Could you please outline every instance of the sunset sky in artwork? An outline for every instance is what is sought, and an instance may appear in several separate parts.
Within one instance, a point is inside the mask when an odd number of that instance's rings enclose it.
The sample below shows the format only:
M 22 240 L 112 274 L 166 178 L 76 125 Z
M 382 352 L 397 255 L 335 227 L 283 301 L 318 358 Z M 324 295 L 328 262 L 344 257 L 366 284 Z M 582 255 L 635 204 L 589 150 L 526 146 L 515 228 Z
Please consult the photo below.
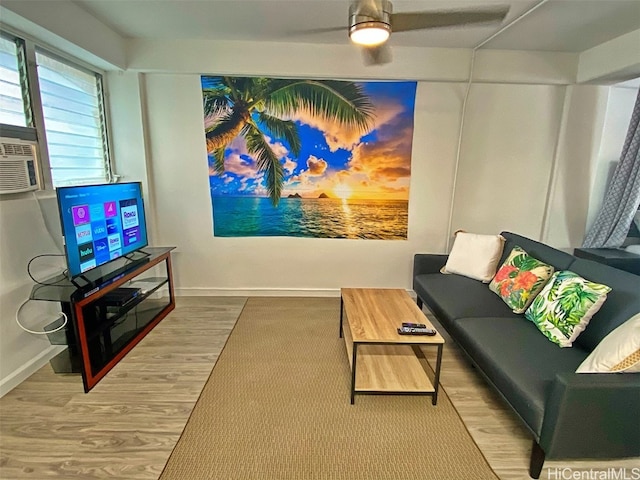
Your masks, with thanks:
M 302 146 L 299 157 L 292 156 L 286 143 L 282 139 L 266 137 L 282 163 L 285 171 L 285 178 L 282 197 L 297 193 L 304 198 L 316 198 L 323 193 L 331 198 L 408 200 L 410 180 L 415 91 L 416 82 L 364 82 L 360 84 L 375 107 L 375 118 L 373 128 L 363 135 L 342 129 L 335 124 L 313 118 L 301 111 L 292 118 L 298 125 Z M 215 196 L 267 196 L 263 180 L 264 174 L 257 171 L 255 160 L 247 151 L 245 140 L 239 135 L 228 147 L 225 154 L 225 172 L 219 176 L 210 167 L 210 185 Z

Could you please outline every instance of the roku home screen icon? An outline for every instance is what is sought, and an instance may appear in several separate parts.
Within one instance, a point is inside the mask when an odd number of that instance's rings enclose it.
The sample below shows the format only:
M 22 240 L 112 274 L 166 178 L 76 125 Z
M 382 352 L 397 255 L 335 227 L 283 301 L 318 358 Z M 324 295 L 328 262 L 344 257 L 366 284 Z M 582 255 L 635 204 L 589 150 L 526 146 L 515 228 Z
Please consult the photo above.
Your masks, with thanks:
M 90 220 L 89 209 L 89 205 L 80 205 L 72 207 L 72 213 L 74 226 L 76 226 L 88 223 Z
M 133 199 L 126 200 L 120 201 L 121 218 L 123 229 L 126 230 L 135 227 L 139 226 L 138 216 L 138 212 L 137 201 Z

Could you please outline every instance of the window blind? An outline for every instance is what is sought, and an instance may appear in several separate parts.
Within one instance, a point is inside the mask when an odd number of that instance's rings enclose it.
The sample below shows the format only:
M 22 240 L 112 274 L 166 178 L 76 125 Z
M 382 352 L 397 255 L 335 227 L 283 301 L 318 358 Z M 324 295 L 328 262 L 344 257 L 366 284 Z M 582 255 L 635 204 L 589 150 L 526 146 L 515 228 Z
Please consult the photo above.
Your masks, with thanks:
M 12 125 L 25 127 L 27 126 L 22 91 L 20 83 L 20 76 L 18 66 L 18 57 L 16 44 L 12 41 L 6 38 L 0 37 L 0 124 Z
M 105 154 L 102 103 L 99 88 L 99 76 L 85 71 L 65 63 L 41 51 L 36 51 L 36 59 L 39 84 L 53 186 L 103 183 L 109 181 L 109 171 L 107 158 Z

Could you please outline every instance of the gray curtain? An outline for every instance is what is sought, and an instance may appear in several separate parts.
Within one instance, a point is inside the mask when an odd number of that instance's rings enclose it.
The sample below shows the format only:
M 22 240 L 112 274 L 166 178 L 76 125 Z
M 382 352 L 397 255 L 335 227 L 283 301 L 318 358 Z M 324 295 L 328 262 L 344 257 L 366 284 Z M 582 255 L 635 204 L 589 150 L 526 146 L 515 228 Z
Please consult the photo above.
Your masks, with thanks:
M 601 209 L 593 225 L 587 234 L 583 244 L 587 248 L 618 248 L 623 244 L 640 203 L 640 90 L 639 90 L 620 160 L 616 168 Z

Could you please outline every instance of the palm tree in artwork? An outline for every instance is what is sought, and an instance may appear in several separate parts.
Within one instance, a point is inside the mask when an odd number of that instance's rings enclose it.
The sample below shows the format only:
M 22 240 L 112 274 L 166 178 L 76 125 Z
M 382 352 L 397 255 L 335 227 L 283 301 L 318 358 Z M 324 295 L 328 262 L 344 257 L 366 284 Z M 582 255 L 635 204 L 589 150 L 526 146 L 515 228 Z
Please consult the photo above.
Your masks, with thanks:
M 281 79 L 236 77 L 207 77 L 204 82 L 203 95 L 205 117 L 210 123 L 205 130 L 208 153 L 213 155 L 215 172 L 224 173 L 224 151 L 238 135 L 242 135 L 246 141 L 248 152 L 255 156 L 258 170 L 265 172 L 267 190 L 274 206 L 279 204 L 284 178 L 283 166 L 265 138 L 265 133 L 286 141 L 293 155 L 297 157 L 301 148 L 297 125 L 291 119 L 296 112 L 304 112 L 318 119 L 333 122 L 343 128 L 366 133 L 370 128 L 373 120 L 374 108 L 360 86 L 353 82 L 326 80 Z

